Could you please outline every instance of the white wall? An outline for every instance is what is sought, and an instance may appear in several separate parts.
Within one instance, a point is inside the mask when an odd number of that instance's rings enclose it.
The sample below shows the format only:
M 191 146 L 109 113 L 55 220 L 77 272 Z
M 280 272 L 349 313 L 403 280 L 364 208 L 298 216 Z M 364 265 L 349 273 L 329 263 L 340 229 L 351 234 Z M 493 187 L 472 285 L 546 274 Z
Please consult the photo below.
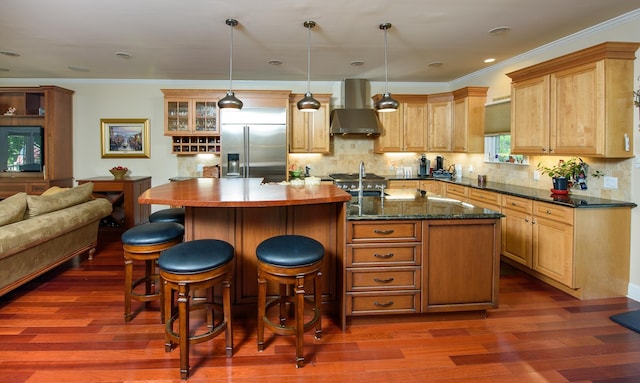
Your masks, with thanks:
M 227 81 L 99 80 L 55 79 L 0 79 L 0 86 L 28 86 L 54 84 L 74 90 L 74 174 L 76 179 L 101 175 L 108 176 L 108 169 L 118 164 L 131 168 L 131 175 L 152 175 L 152 186 L 166 183 L 170 177 L 190 175 L 199 160 L 192 157 L 180 157 L 170 154 L 170 138 L 163 136 L 163 88 L 191 88 L 226 89 Z M 510 81 L 506 73 L 606 41 L 640 41 L 640 10 L 568 37 L 449 83 L 389 83 L 393 94 L 437 93 L 467 86 L 489 86 L 488 101 L 510 94 Z M 390 162 L 403 166 L 413 166 L 420 154 L 373 155 L 373 139 L 357 137 L 333 137 L 332 142 L 333 153 L 327 156 L 311 155 L 290 155 L 290 161 L 312 165 L 314 174 L 325 174 L 329 171 L 357 170 L 357 164 L 362 157 L 367 159 L 367 170 L 382 174 L 390 174 Z M 100 118 L 149 118 L 151 134 L 151 159 L 102 159 L 100 151 Z M 630 201 L 640 204 L 640 168 L 634 167 L 635 159 L 613 163 L 597 162 L 601 166 L 631 180 L 620 180 L 621 190 L 610 193 L 594 188 L 599 196 Z M 479 155 L 449 155 L 451 161 L 464 164 L 464 170 L 472 163 L 477 171 L 487 172 L 494 182 L 509 177 L 509 181 L 523 184 L 530 183 L 533 167 L 505 167 L 506 165 L 484 165 Z M 634 208 L 632 214 L 631 266 L 629 296 L 640 301 L 640 216 L 640 208 Z M 234 90 L 251 89 L 290 90 L 297 93 L 304 93 L 307 82 L 250 82 L 234 81 Z M 333 93 L 333 105 L 340 105 L 340 82 L 311 83 L 313 93 Z M 634 146 L 636 157 L 640 152 L 640 133 L 634 128 Z M 383 83 L 371 83 L 371 93 L 381 93 L 385 87 Z M 635 79 L 640 75 L 640 60 L 635 60 Z M 639 126 L 638 115 L 634 113 L 634 126 Z M 528 186 L 544 188 L 548 186 L 532 184 Z M 639 88 L 636 80 L 634 89 Z

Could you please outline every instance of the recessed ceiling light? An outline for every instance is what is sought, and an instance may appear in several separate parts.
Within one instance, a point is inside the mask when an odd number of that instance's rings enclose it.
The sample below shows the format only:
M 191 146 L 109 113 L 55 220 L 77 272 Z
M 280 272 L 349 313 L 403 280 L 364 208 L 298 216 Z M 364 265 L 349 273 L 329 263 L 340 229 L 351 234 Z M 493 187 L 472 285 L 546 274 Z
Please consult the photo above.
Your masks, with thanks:
M 277 59 L 273 59 L 268 61 L 268 64 L 276 66 L 279 65 L 283 64 L 283 61 Z
M 489 34 L 493 36 L 497 36 L 506 34 L 510 31 L 510 27 L 506 26 L 500 26 L 502 27 L 497 27 L 492 29 L 488 31 Z
M 350 65 L 355 67 L 362 66 L 366 63 L 365 62 L 360 60 L 357 60 L 350 62 Z
M 494 58 L 488 58 L 484 60 L 484 63 L 492 63 L 496 61 L 496 59 Z
M 20 55 L 20 54 L 14 51 L 4 50 L 2 51 L 0 51 L 0 54 L 11 57 L 19 57 Z
M 433 68 L 438 68 L 444 65 L 443 64 L 442 62 L 435 61 L 437 62 L 432 62 L 427 65 L 428 67 Z
M 115 52 L 115 55 L 119 57 L 124 59 L 128 59 L 132 57 L 133 56 L 129 53 L 122 51 L 117 51 L 119 52 Z
M 89 69 L 85 67 L 72 65 L 67 68 L 73 71 L 82 72 L 87 72 L 91 71 Z

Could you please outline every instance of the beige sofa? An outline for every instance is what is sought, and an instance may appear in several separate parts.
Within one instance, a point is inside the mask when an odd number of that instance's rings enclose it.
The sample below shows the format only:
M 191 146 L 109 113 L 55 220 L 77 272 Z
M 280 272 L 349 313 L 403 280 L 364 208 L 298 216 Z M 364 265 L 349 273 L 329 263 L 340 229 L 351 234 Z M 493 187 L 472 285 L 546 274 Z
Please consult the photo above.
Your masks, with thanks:
M 96 248 L 99 220 L 111 213 L 112 205 L 104 198 L 92 198 L 93 184 L 88 183 L 74 188 L 64 189 L 55 187 L 38 196 L 19 193 L 0 201 L 0 296 L 74 257 L 88 251 L 90 260 Z

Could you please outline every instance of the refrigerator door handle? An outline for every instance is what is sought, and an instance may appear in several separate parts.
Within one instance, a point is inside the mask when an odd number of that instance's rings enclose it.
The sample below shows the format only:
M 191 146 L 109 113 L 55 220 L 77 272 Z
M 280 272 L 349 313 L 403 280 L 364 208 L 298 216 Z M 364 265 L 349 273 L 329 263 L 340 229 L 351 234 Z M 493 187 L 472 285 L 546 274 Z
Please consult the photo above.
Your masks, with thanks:
M 243 127 L 244 131 L 244 152 L 245 156 L 244 168 L 245 166 L 244 173 L 244 178 L 250 178 L 251 175 L 249 174 L 250 166 L 250 152 L 249 147 L 250 149 L 249 134 L 249 127 L 250 126 L 246 125 Z

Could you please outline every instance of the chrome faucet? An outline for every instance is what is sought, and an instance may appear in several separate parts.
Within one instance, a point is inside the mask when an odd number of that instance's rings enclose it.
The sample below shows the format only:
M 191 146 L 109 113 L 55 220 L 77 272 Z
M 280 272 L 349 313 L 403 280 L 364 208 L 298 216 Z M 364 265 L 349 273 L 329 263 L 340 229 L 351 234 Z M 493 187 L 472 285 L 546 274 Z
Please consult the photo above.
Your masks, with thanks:
M 363 196 L 363 179 L 365 175 L 365 166 L 364 161 L 360 161 L 359 167 L 358 188 L 358 197 L 360 201 L 362 200 Z

